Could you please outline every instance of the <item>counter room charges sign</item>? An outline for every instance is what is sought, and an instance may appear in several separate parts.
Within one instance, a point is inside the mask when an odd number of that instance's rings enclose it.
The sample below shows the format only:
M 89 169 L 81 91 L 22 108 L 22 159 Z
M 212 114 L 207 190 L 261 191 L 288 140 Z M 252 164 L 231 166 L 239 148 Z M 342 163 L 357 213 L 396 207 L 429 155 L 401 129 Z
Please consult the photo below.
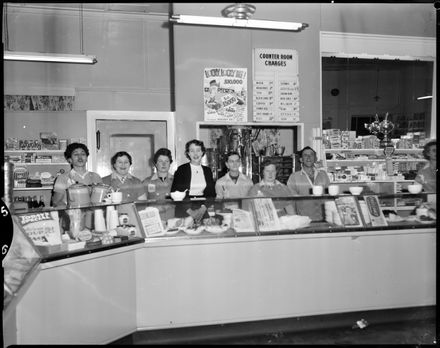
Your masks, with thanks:
M 247 122 L 247 68 L 204 68 L 204 121 L 240 122 Z
M 299 88 L 298 55 L 296 50 L 288 49 L 268 49 L 256 48 L 253 52 L 253 121 L 265 122 L 269 121 L 278 122 L 299 122 Z

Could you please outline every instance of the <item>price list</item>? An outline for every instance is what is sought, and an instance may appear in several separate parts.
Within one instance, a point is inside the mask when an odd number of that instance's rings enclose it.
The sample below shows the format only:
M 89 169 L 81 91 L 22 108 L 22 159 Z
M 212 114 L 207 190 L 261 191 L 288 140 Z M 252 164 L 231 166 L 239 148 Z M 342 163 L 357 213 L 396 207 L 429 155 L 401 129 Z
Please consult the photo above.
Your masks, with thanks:
M 275 94 L 274 81 L 254 81 L 254 101 L 253 105 L 254 113 L 254 120 L 259 121 L 275 121 Z
M 297 61 L 298 63 L 297 52 L 294 50 L 278 49 L 254 49 L 253 92 L 253 120 L 257 122 L 299 122 L 299 82 Z

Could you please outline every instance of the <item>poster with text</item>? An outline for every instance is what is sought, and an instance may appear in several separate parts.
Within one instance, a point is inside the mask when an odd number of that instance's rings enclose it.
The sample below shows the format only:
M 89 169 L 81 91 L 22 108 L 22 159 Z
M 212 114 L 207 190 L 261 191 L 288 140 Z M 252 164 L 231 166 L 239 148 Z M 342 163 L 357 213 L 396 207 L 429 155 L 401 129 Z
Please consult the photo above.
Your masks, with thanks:
M 270 49 L 256 48 L 253 52 L 253 121 L 260 122 L 299 122 L 299 90 L 298 57 L 296 50 L 290 49 Z
M 247 68 L 204 68 L 204 121 L 218 121 L 234 123 L 237 122 L 247 122 Z

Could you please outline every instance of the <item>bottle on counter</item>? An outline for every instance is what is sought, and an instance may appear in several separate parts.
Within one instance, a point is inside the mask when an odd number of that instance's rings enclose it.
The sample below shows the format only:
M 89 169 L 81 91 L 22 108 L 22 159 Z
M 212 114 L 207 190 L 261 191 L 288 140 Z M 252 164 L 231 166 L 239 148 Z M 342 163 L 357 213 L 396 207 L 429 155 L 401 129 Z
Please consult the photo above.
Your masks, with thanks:
M 45 207 L 44 196 L 42 195 L 41 194 L 39 199 L 38 206 L 39 207 Z
M 39 203 L 36 195 L 34 195 L 31 199 L 31 208 L 37 208 L 39 205 Z

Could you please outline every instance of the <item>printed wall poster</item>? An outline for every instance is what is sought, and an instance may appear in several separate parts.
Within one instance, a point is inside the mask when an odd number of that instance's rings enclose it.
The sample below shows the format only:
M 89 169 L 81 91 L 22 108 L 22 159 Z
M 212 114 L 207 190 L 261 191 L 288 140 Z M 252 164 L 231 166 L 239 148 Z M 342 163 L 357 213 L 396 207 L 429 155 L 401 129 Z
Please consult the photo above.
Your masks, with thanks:
M 247 68 L 204 68 L 204 121 L 218 121 L 234 123 L 235 122 L 247 122 Z
M 253 54 L 253 120 L 257 122 L 265 122 L 269 121 L 280 122 L 299 122 L 299 89 L 298 66 L 298 55 L 296 50 L 288 49 L 269 49 L 255 48 Z

